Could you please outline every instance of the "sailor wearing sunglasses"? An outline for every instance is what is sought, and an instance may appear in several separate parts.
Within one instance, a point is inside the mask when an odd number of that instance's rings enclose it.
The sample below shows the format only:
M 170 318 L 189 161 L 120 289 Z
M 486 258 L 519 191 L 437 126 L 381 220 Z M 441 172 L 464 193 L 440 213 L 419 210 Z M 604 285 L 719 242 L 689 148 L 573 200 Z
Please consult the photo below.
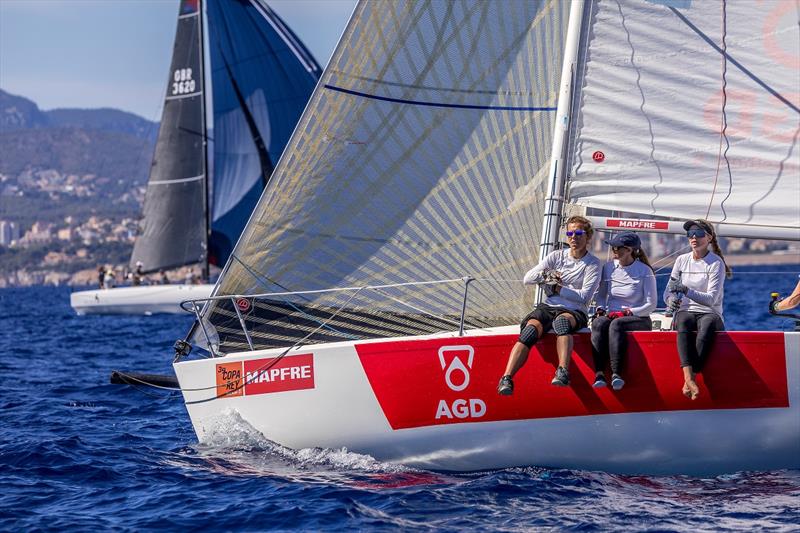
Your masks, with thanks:
M 559 364 L 551 384 L 557 386 L 569 386 L 568 370 L 573 346 L 572 333 L 587 326 L 588 320 L 587 314 L 588 306 L 600 282 L 600 261 L 587 251 L 593 232 L 591 222 L 584 217 L 574 216 L 567 219 L 566 230 L 568 248 L 551 252 L 535 267 L 524 276 L 523 283 L 527 285 L 540 285 L 547 298 L 522 320 L 520 335 L 510 354 L 505 372 L 498 386 L 498 394 L 511 396 L 514 388 L 513 377 L 527 360 L 530 349 L 551 327 L 557 336 L 557 348 Z
M 684 227 L 692 251 L 678 257 L 673 267 L 670 279 L 663 296 L 667 305 L 678 309 L 673 321 L 673 328 L 677 330 L 677 345 L 685 383 L 682 390 L 683 394 L 694 401 L 700 393 L 694 374 L 701 371 L 714 343 L 716 331 L 724 331 L 723 314 L 724 279 L 731 276 L 731 270 L 726 264 L 717 240 L 713 226 L 703 219 L 685 221 Z
M 596 297 L 597 308 L 591 327 L 592 331 L 591 338 L 596 376 L 592 387 L 599 388 L 607 386 L 604 370 L 610 359 L 612 389 L 621 390 L 625 383 L 622 377 L 622 369 L 627 352 L 627 331 L 648 331 L 653 328 L 649 314 L 656 309 L 657 301 L 656 279 L 646 254 L 642 248 L 639 236 L 633 232 L 621 232 L 604 242 L 612 247 L 613 260 L 605 264 L 602 270 L 601 281 Z

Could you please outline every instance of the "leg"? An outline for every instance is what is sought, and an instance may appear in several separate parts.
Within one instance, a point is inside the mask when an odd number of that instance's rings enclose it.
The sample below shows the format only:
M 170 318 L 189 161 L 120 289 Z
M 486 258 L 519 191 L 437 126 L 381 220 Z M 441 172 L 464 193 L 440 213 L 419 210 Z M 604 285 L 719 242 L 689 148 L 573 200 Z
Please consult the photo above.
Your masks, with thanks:
M 530 349 L 543 334 L 543 326 L 537 319 L 530 319 L 527 323 L 528 326 L 532 326 L 535 330 L 536 334 L 536 339 L 531 342 L 524 338 L 516 342 L 511 351 L 504 375 L 513 377 L 520 368 L 524 365 L 527 360 Z
M 724 331 L 724 325 L 719 316 L 714 313 L 706 313 L 698 316 L 697 321 L 697 331 L 696 342 L 697 358 L 693 366 L 693 370 L 696 374 L 701 371 L 714 344 L 717 331 Z
M 600 316 L 593 319 L 591 326 L 591 339 L 593 358 L 595 370 L 597 374 L 602 374 L 609 357 L 609 327 L 612 322 L 607 316 Z
M 573 339 L 571 334 L 577 327 L 577 319 L 570 313 L 565 312 L 558 315 L 553 322 L 553 329 L 557 336 L 557 342 L 556 342 L 559 364 L 551 384 L 557 386 L 569 386 L 569 376 L 568 372 L 573 346 Z
M 609 351 L 611 362 L 611 367 L 612 373 L 621 375 L 624 362 L 627 352 L 627 333 L 631 331 L 648 331 L 652 329 L 652 323 L 649 317 L 627 316 L 615 319 L 611 324 L 609 330 Z
M 699 389 L 695 381 L 694 373 L 692 367 L 697 358 L 694 336 L 697 329 L 697 324 L 695 315 L 687 311 L 679 311 L 675 316 L 677 335 L 677 345 L 681 363 L 685 383 L 682 391 L 685 396 L 692 399 L 696 399 L 699 394 Z

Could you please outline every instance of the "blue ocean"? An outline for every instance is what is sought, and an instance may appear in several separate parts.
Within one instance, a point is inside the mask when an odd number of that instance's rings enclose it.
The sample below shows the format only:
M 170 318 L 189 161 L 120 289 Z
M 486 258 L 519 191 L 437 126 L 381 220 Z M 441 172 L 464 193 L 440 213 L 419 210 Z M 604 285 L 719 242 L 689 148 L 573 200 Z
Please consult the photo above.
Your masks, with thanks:
M 69 288 L 0 289 L 0 529 L 6 531 L 58 530 L 313 530 L 601 530 L 716 531 L 766 529 L 786 532 L 800 527 L 800 471 L 740 472 L 712 478 L 624 476 L 598 472 L 523 467 L 485 472 L 449 474 L 406 468 L 340 449 L 287 450 L 248 430 L 231 431 L 224 440 L 199 446 L 178 392 L 108 384 L 112 369 L 171 374 L 172 343 L 185 334 L 192 321 L 190 316 L 117 317 L 75 315 L 69 306 Z M 767 315 L 769 292 L 790 293 L 796 283 L 800 266 L 737 267 L 735 278 L 726 282 L 725 311 L 728 329 L 791 330 L 794 323 Z

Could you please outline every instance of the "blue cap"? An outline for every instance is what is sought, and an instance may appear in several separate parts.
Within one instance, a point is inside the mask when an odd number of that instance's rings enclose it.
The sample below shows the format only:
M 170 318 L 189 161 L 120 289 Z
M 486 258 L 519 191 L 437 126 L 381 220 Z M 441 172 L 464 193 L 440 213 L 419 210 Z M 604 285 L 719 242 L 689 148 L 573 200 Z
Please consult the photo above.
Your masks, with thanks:
M 633 232 L 623 232 L 613 235 L 612 239 L 605 240 L 605 243 L 613 247 L 628 247 L 632 249 L 639 249 L 641 245 L 641 241 L 638 235 Z

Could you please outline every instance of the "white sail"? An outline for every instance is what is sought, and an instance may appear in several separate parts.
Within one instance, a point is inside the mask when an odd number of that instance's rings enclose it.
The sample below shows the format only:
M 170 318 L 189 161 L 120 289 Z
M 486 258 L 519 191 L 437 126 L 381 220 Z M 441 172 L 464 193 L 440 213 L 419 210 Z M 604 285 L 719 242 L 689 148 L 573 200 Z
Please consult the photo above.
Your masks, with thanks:
M 505 324 L 524 313 L 527 305 L 516 280 L 536 261 L 547 172 L 569 4 L 561 1 L 514 0 L 499 2 L 360 2 L 291 140 L 224 273 L 217 294 L 250 294 L 462 278 L 507 279 L 507 283 L 474 283 L 467 314 L 474 324 Z M 324 305 L 386 314 L 372 325 L 365 315 L 340 317 L 347 323 L 332 323 L 325 340 L 337 340 L 337 333 L 355 327 L 359 335 L 379 336 L 428 332 L 437 326 L 418 323 L 419 316 L 457 315 L 464 289 L 451 285 L 397 288 L 388 298 L 352 299 L 353 294 L 310 295 L 253 309 L 253 340 L 257 346 L 273 345 L 265 338 L 283 335 L 286 343 L 316 327 L 311 306 Z M 222 303 L 208 314 L 225 344 L 227 331 L 244 346 L 237 316 Z M 403 323 L 391 332 L 381 326 L 390 316 Z M 288 323 L 277 317 L 276 306 L 289 314 Z
M 720 223 L 750 226 L 750 234 L 800 239 L 800 33 L 798 6 L 793 2 L 658 0 L 597 0 L 590 5 L 584 75 L 578 105 L 574 143 L 574 160 L 568 192 L 569 201 L 585 206 L 644 214 L 684 218 L 704 218 Z

